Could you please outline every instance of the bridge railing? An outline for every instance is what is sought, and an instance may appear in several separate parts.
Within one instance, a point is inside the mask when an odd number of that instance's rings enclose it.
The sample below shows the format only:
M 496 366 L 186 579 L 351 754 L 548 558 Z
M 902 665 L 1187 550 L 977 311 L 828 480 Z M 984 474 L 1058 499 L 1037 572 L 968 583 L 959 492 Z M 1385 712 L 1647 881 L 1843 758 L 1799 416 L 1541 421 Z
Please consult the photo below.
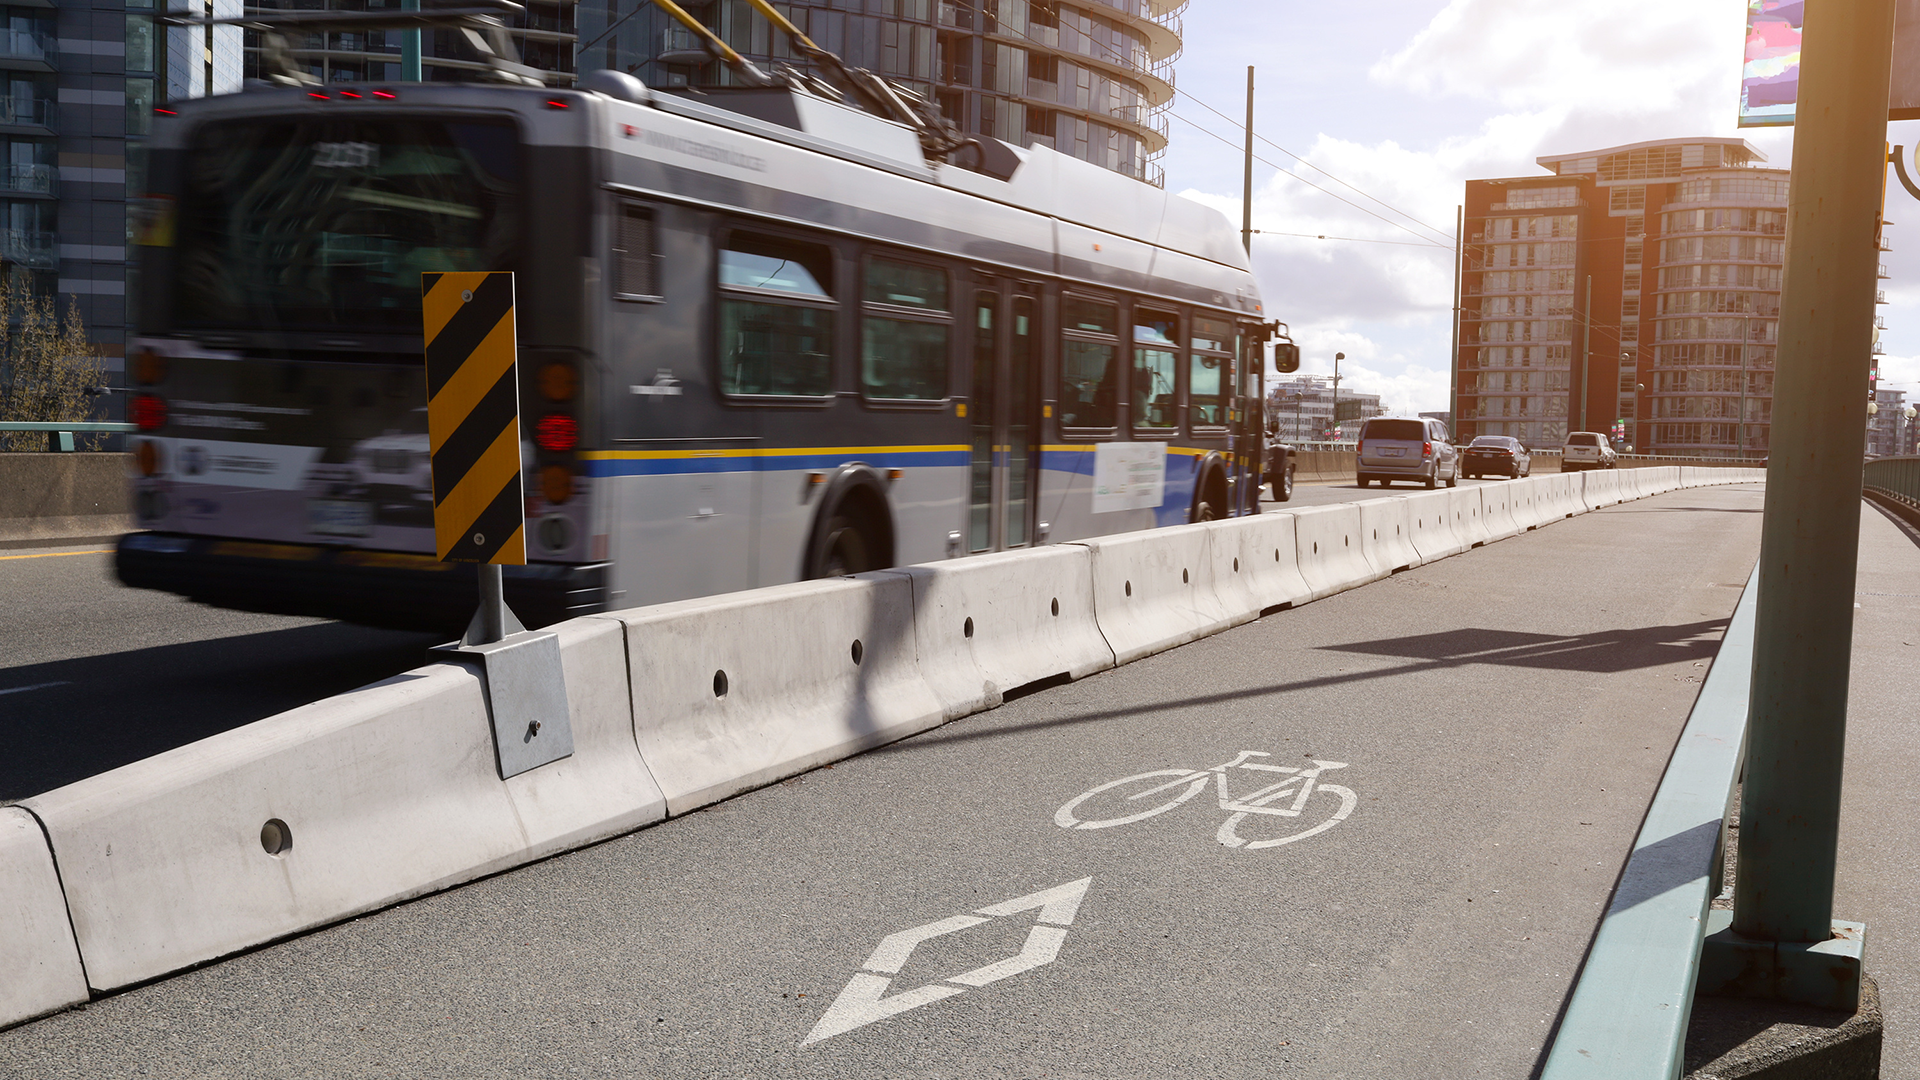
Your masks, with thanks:
M 1541 1076 L 1543 1080 L 1663 1080 L 1681 1075 L 1687 1031 L 1712 899 L 1721 891 L 1726 825 L 1745 749 L 1758 591 L 1756 567 L 1737 606 L 1659 786 L 1577 982 Z
M 1908 517 L 1920 516 L 1920 456 L 1899 456 L 1873 459 L 1865 463 L 1863 477 L 1863 490 L 1870 496 L 1879 496 L 1883 501 L 1893 503 L 1909 511 Z
M 130 433 L 138 430 L 137 425 L 123 422 L 81 422 L 73 421 L 39 422 L 9 421 L 0 423 L 0 433 L 45 433 L 47 437 L 47 450 L 57 452 L 73 452 L 77 450 L 75 434 Z

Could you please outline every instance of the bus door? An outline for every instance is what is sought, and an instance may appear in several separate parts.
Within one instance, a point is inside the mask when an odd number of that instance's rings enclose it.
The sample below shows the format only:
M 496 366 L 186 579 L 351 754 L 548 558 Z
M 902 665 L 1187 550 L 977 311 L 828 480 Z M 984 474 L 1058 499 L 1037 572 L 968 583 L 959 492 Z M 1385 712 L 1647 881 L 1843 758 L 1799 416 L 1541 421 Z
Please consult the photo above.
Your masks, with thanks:
M 972 394 L 969 410 L 971 447 L 970 494 L 967 546 L 972 553 L 1027 546 L 1032 534 L 1034 507 L 1034 442 L 1038 435 L 1036 371 L 1038 302 L 1031 288 L 1009 288 L 1004 283 L 975 290 L 973 311 Z
M 1264 450 L 1262 383 L 1263 367 L 1260 341 L 1249 333 L 1250 328 L 1243 325 L 1236 329 L 1233 359 L 1233 400 L 1230 432 L 1235 481 L 1235 514 L 1257 514 Z

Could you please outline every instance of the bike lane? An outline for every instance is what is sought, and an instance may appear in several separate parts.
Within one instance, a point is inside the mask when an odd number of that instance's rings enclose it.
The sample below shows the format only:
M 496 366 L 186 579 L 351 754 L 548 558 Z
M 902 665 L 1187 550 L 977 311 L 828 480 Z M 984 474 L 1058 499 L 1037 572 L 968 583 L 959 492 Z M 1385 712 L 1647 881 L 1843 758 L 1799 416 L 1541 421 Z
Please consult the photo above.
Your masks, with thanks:
M 0 1035 L 0 1076 L 122 1075 L 927 1077 L 1168 1075 L 1381 1077 L 1526 1076 L 1539 1054 L 1758 548 L 1759 488 L 1682 491 L 1575 518 L 1058 688 L 651 829 L 226 961 Z M 1217 781 L 1159 815 L 1102 828 L 1073 826 L 1125 816 L 1061 811 L 1102 784 L 1158 770 L 1208 770 L 1254 752 L 1222 775 L 1239 807 L 1289 807 L 1307 778 L 1270 769 L 1315 770 L 1322 788 L 1291 818 L 1220 807 Z M 1299 842 L 1253 846 L 1317 827 Z

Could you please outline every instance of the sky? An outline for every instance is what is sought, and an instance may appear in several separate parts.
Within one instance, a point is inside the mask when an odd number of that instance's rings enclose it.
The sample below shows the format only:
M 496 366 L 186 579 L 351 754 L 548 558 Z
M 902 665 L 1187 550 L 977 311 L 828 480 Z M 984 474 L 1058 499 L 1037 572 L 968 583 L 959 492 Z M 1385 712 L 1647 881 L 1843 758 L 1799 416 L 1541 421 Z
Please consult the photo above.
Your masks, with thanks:
M 1659 138 L 1745 137 L 1777 168 L 1791 165 L 1791 129 L 1736 127 L 1746 7 L 1744 0 L 1617 0 L 1599 7 L 1558 0 L 1305 0 L 1193 0 L 1181 14 L 1184 50 L 1177 62 L 1169 148 L 1161 160 L 1168 188 L 1240 219 L 1246 67 L 1256 67 L 1253 223 L 1253 259 L 1267 313 L 1288 323 L 1303 352 L 1301 373 L 1330 374 L 1338 351 L 1343 389 L 1376 394 L 1396 412 L 1447 409 L 1454 221 L 1468 178 L 1545 175 L 1535 158 Z M 1889 239 L 1882 385 L 1920 396 L 1920 206 L 1893 179 L 1888 194 Z M 1910 172 L 1920 121 L 1889 124 L 1889 141 L 1906 145 Z M 1347 205 L 1282 172 L 1282 168 L 1362 206 Z

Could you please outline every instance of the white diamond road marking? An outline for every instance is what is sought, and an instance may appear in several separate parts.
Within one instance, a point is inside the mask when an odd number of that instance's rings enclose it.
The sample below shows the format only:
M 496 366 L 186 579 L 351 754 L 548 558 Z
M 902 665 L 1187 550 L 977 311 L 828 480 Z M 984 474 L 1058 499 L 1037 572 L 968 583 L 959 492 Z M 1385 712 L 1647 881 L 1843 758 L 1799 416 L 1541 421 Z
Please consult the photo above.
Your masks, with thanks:
M 884 938 L 819 1020 L 801 1045 L 814 1043 L 975 988 L 1054 962 L 1092 878 L 1088 877 L 977 910 L 974 914 L 956 916 L 891 934 Z M 940 982 L 887 996 L 891 981 L 921 942 L 985 923 L 990 919 L 1036 909 L 1040 912 L 1019 954 L 945 979 Z

